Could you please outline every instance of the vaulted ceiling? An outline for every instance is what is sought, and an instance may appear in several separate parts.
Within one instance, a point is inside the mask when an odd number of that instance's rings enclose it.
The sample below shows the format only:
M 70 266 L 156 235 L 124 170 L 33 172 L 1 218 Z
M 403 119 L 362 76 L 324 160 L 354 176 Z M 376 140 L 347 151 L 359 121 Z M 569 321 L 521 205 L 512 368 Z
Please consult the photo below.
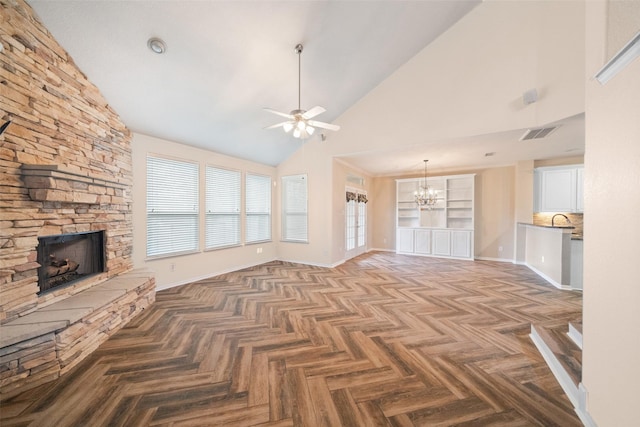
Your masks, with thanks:
M 119 114 L 126 125 L 133 131 L 269 165 L 277 166 L 305 143 L 279 130 L 264 130 L 282 119 L 263 110 L 266 106 L 285 113 L 298 107 L 298 58 L 293 48 L 298 42 L 304 45 L 301 61 L 301 108 L 306 109 L 319 105 L 327 109 L 316 119 L 325 122 L 340 121 L 341 116 L 421 51 L 480 4 L 480 0 L 386 1 L 97 1 L 29 0 L 37 15 Z M 559 152 L 583 154 L 584 115 L 572 118 L 556 136 L 564 145 L 561 151 L 545 152 L 545 144 L 517 146 L 511 143 L 519 137 L 517 129 L 469 139 L 465 137 L 432 146 L 431 152 L 449 168 L 491 164 L 477 159 L 486 153 L 506 149 L 510 155 L 492 161 L 501 164 L 527 158 L 557 156 Z M 391 147 L 344 155 L 347 161 L 374 175 L 399 173 L 421 168 L 422 148 L 416 147 L 395 148 Z M 160 55 L 152 52 L 146 45 L 150 37 L 160 37 L 166 44 L 166 52 Z M 451 157 L 452 146 L 458 154 Z

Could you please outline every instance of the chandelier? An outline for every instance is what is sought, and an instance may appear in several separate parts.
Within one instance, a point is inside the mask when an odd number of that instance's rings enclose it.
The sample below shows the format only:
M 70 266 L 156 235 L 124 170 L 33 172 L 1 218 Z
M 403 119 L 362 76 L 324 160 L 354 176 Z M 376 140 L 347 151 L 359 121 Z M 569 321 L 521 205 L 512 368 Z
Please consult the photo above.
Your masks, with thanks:
M 431 187 L 427 185 L 427 164 L 428 160 L 424 160 L 424 166 L 425 168 L 423 185 L 420 186 L 419 189 L 414 192 L 414 199 L 418 206 L 425 206 L 429 209 L 433 208 L 436 203 L 437 199 L 437 195 L 435 190 Z

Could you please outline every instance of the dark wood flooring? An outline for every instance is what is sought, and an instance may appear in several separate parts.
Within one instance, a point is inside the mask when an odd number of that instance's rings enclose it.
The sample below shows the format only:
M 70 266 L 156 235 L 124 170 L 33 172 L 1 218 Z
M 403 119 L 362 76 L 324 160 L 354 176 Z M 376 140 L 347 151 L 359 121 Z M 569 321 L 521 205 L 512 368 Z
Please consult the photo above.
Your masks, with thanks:
M 457 261 L 372 252 L 332 269 L 275 262 L 159 292 L 156 303 L 106 342 L 98 350 L 65 376 L 0 403 L 1 426 L 336 426 L 581 426 L 572 406 L 529 338 L 531 322 L 542 326 L 581 318 L 581 294 L 553 288 L 525 267 L 505 263 Z

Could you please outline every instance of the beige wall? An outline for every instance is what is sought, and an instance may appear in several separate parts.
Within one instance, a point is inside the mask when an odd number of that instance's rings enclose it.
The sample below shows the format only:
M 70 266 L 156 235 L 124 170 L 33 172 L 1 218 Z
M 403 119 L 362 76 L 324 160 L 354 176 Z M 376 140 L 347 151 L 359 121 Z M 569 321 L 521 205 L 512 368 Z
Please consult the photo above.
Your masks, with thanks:
M 276 181 L 276 170 L 272 167 L 238 159 L 180 144 L 140 134 L 134 134 L 132 143 L 133 159 L 133 213 L 134 243 L 133 260 L 135 268 L 146 267 L 155 271 L 158 290 L 245 267 L 262 263 L 277 258 L 277 243 L 279 235 L 275 225 L 277 215 L 273 215 L 273 241 L 259 244 L 244 245 L 227 249 L 204 251 L 204 207 L 201 202 L 200 241 L 200 252 L 192 254 L 166 258 L 146 259 L 146 155 L 153 154 L 178 159 L 198 162 L 200 166 L 200 198 L 204 197 L 204 177 L 206 165 L 221 166 L 241 171 L 269 175 Z M 262 254 L 257 254 L 257 247 L 262 248 Z M 273 193 L 277 192 L 278 187 L 273 187 Z M 272 212 L 278 211 L 273 204 Z
M 640 59 L 637 59 L 604 86 L 591 78 L 613 54 L 640 29 L 640 1 L 605 2 L 589 1 L 587 11 L 586 112 L 585 199 L 584 227 L 589 236 L 584 243 L 584 300 L 583 323 L 584 340 L 582 381 L 588 393 L 587 410 L 599 427 L 638 425 L 638 386 L 640 382 L 640 313 L 640 263 L 638 259 L 638 243 L 640 236 L 640 142 Z
M 371 247 L 377 249 L 395 251 L 396 241 L 396 185 L 395 178 L 389 177 L 373 177 L 372 194 L 371 198 L 373 204 L 372 208 L 373 216 L 372 220 L 373 226 L 373 231 L 370 237 Z
M 308 239 L 308 243 L 278 242 L 278 251 L 279 259 L 294 262 L 299 262 L 314 265 L 329 266 L 332 262 L 332 226 L 333 222 L 332 165 L 332 158 L 327 152 L 327 147 L 325 143 L 317 140 L 311 140 L 302 144 L 302 147 L 277 167 L 278 177 L 300 174 L 308 174 Z M 276 200 L 276 206 L 280 207 L 280 193 L 278 190 Z M 278 207 L 277 227 L 280 231 L 280 220 Z
M 545 159 L 535 160 L 534 165 L 535 168 L 540 167 L 554 166 L 569 165 L 584 164 L 584 156 L 573 156 L 571 157 L 566 157 L 550 159 Z
M 475 173 L 475 257 L 488 259 L 513 260 L 514 254 L 515 196 L 515 167 L 504 167 L 476 170 L 468 170 L 446 173 L 451 175 Z M 411 176 L 399 176 L 395 177 L 378 177 L 374 179 L 373 192 L 375 196 L 376 204 L 373 211 L 375 224 L 372 237 L 372 247 L 390 250 L 395 250 L 396 204 L 396 179 L 413 177 Z

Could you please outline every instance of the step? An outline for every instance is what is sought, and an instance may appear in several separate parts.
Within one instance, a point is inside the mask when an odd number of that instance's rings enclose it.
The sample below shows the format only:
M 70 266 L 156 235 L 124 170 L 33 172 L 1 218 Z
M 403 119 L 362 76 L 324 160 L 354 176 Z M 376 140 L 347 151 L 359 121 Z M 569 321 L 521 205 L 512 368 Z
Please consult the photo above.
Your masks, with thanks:
M 581 381 L 582 371 L 582 351 L 568 334 L 569 325 L 557 326 L 544 326 L 531 324 L 531 338 L 538 349 L 561 386 L 575 407 L 578 407 L 579 395 L 579 385 Z
M 583 346 L 582 333 L 582 323 L 577 321 L 569 322 L 569 326 L 568 335 L 582 351 Z

